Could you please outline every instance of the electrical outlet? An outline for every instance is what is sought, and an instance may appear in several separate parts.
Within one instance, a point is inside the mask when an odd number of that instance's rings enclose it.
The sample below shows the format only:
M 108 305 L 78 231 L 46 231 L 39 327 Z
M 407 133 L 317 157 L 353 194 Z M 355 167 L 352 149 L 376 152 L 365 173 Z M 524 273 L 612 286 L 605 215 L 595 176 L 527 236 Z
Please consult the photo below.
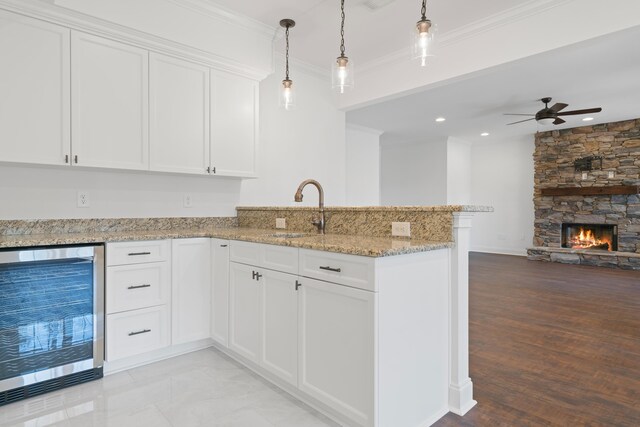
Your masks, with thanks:
M 77 207 L 80 208 L 86 208 L 90 207 L 90 202 L 89 193 L 85 191 L 78 191 L 77 194 Z
M 582 180 L 587 180 L 588 178 L 588 173 L 586 172 L 582 172 L 581 177 Z
M 615 176 L 615 171 L 608 171 L 608 179 L 613 179 Z
M 410 223 L 408 222 L 392 222 L 392 236 L 406 237 L 410 237 Z
M 185 193 L 183 199 L 183 207 L 188 208 L 192 208 L 193 206 L 193 198 L 192 194 L 188 193 Z
M 286 227 L 286 218 L 276 218 L 276 228 L 279 229 L 285 229 Z

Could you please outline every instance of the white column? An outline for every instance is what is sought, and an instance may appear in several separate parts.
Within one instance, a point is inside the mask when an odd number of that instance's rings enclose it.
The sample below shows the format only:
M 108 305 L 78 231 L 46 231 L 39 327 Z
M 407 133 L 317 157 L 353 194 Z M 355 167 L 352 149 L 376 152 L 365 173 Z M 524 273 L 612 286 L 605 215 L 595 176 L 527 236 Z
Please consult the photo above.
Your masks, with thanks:
M 473 398 L 473 384 L 469 376 L 469 261 L 470 234 L 472 214 L 464 212 L 453 213 L 453 228 L 455 247 L 451 249 L 450 274 L 450 365 L 449 392 L 449 407 L 450 411 L 459 415 L 463 415 L 467 412 L 477 403 Z

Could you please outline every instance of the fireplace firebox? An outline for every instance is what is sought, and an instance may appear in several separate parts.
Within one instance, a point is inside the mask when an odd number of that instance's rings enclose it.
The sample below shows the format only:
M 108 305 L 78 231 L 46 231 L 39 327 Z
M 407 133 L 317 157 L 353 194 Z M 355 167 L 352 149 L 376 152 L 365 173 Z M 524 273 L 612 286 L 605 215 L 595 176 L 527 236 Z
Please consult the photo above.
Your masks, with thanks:
M 610 251 L 617 251 L 618 241 L 617 225 L 601 224 L 562 223 L 562 247 L 566 248 L 581 249 L 588 249 Z

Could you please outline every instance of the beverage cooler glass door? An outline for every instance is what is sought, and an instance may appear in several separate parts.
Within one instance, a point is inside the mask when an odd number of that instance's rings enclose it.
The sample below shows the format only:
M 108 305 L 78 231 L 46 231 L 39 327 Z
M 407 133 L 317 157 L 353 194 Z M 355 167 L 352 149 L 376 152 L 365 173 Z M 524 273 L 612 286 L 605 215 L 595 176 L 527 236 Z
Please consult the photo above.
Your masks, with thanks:
M 102 375 L 104 352 L 104 245 L 91 246 L 53 247 L 4 250 L 0 252 L 0 394 L 8 390 L 20 390 L 23 398 L 88 380 L 81 380 L 77 373 L 90 370 L 94 378 Z M 1 404 L 18 399 L 5 396 Z M 45 383 L 42 392 L 33 384 Z

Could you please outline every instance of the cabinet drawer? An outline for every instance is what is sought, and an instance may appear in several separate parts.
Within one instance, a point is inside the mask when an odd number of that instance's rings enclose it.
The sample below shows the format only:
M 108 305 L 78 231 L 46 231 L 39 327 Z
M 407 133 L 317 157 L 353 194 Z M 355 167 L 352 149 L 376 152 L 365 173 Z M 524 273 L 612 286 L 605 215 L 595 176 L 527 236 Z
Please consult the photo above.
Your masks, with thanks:
M 135 265 L 112 266 L 107 268 L 106 291 L 106 310 L 107 314 L 167 304 L 170 290 L 170 281 L 169 264 L 166 262 L 154 263 Z
M 236 262 L 293 274 L 297 274 L 298 270 L 298 249 L 296 248 L 247 242 L 239 241 L 230 241 L 230 260 Z
M 301 249 L 300 252 L 300 261 L 299 275 L 371 291 L 376 291 L 374 276 L 375 266 L 375 259 L 373 258 Z
M 107 315 L 106 327 L 107 347 L 106 360 L 111 361 L 159 349 L 169 345 L 170 337 L 169 318 L 166 306 L 160 306 L 115 314 Z
M 145 241 L 127 242 L 107 243 L 106 258 L 107 262 L 107 266 L 120 265 L 136 264 L 152 262 L 169 261 L 170 245 L 168 240 L 158 240 L 156 241 Z

